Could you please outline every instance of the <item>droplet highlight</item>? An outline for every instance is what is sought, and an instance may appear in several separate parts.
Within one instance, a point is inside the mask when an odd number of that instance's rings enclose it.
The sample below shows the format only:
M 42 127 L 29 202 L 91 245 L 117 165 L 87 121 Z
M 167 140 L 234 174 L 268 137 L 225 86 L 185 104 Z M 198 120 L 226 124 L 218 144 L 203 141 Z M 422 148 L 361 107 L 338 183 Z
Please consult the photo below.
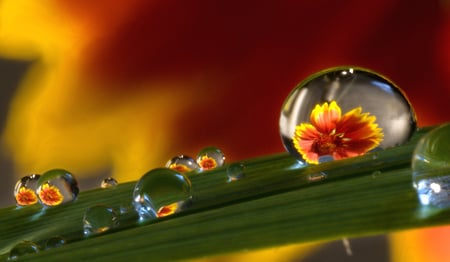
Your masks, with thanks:
M 308 176 L 308 180 L 311 182 L 315 182 L 323 180 L 327 178 L 327 174 L 324 172 L 318 172 L 320 173 L 309 174 Z
M 28 176 L 23 177 L 19 180 L 17 182 L 14 189 L 14 194 L 17 206 L 26 206 L 36 204 L 38 201 L 38 197 L 36 193 L 36 190 L 38 186 L 38 181 L 40 177 L 41 176 L 37 174 L 33 174 Z
M 100 234 L 117 227 L 119 224 L 119 213 L 113 208 L 102 205 L 98 205 L 88 208 L 85 212 L 83 218 L 83 223 L 84 235 L 88 236 Z
M 190 203 L 192 198 L 191 191 L 191 181 L 183 174 L 174 170 L 166 168 L 156 168 L 146 173 L 137 183 L 133 192 L 133 204 L 136 211 L 139 215 L 141 221 L 153 220 L 159 217 L 167 216 L 184 210 Z
M 316 164 L 331 157 L 332 161 L 362 155 L 377 148 L 383 149 L 403 144 L 408 141 L 416 127 L 415 115 L 409 102 L 402 91 L 391 81 L 379 74 L 366 69 L 355 67 L 338 67 L 325 70 L 312 75 L 300 83 L 289 95 L 283 104 L 279 122 L 281 139 L 287 151 L 303 163 Z
M 245 177 L 245 165 L 242 163 L 233 163 L 228 166 L 226 172 L 227 172 L 228 182 L 231 182 L 239 180 Z
M 35 243 L 31 241 L 24 241 L 20 243 L 19 243 L 13 247 L 10 251 L 8 259 L 11 260 L 16 260 L 28 254 L 38 253 L 40 251 L 40 247 Z
M 218 167 L 223 166 L 223 165 L 225 161 L 225 157 L 223 153 L 219 148 L 213 147 L 206 147 L 199 152 L 197 156 L 196 161 L 201 170 L 206 171 L 206 170 L 210 170 Z
M 118 181 L 112 177 L 108 177 L 108 178 L 103 179 L 101 183 L 100 187 L 105 189 L 106 188 L 112 188 L 117 186 L 118 185 Z
M 64 238 L 60 236 L 55 236 L 48 239 L 45 244 L 45 248 L 46 250 L 49 249 L 58 248 L 66 244 L 67 242 L 68 241 Z
M 450 124 L 446 124 L 432 130 L 421 138 L 414 151 L 412 161 L 412 170 L 413 186 L 416 190 L 419 201 L 422 206 L 437 208 L 450 208 Z
M 55 206 L 65 203 L 71 202 L 76 200 L 79 191 L 78 184 L 74 176 L 69 172 L 65 170 L 61 169 L 54 169 L 44 173 L 39 179 L 38 182 L 37 194 L 38 194 L 40 202 L 44 205 L 48 207 Z
M 166 163 L 165 167 L 183 173 L 190 172 L 199 168 L 199 166 L 196 161 L 192 158 L 188 156 L 184 155 L 180 155 L 174 157 Z

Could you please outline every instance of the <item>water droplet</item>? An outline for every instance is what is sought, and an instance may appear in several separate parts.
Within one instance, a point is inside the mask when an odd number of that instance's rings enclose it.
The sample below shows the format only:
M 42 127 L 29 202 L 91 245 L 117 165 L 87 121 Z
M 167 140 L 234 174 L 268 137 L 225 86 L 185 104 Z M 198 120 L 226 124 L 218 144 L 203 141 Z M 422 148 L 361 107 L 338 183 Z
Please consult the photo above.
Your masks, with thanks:
M 190 172 L 199 168 L 199 167 L 196 161 L 192 158 L 188 156 L 184 155 L 180 155 L 174 157 L 166 163 L 166 167 L 173 170 L 183 173 Z
M 37 192 L 41 203 L 47 206 L 56 206 L 65 203 L 71 202 L 76 200 L 79 191 L 76 179 L 72 174 L 65 170 L 61 169 L 54 169 L 44 173 L 39 179 L 38 184 Z
M 335 160 L 364 154 L 378 147 L 384 149 L 402 144 L 409 139 L 416 127 L 415 115 L 411 106 L 401 90 L 391 81 L 376 73 L 365 69 L 353 67 L 339 67 L 325 70 L 312 75 L 299 84 L 289 95 L 283 105 L 279 122 L 281 138 L 286 150 L 295 157 L 304 163 L 318 164 L 320 156 L 330 156 Z
M 101 188 L 111 188 L 117 186 L 118 184 L 117 180 L 111 177 L 109 177 L 102 180 L 101 184 Z
M 89 236 L 103 233 L 111 229 L 116 228 L 119 224 L 119 213 L 113 208 L 101 205 L 97 205 L 91 207 L 86 210 L 83 217 L 83 221 L 84 235 Z
M 49 249 L 56 248 L 60 247 L 66 244 L 67 242 L 65 238 L 59 236 L 55 236 L 48 239 L 45 244 L 45 249 Z
M 382 174 L 383 173 L 379 170 L 375 170 L 377 171 L 372 172 L 372 177 L 375 178 Z
M 309 174 L 308 176 L 308 180 L 312 182 L 314 182 L 322 180 L 326 178 L 327 176 L 327 174 L 323 172 L 321 172 L 319 173 Z
M 450 124 L 445 124 L 431 131 L 423 137 L 418 143 L 414 151 L 412 161 L 413 181 L 413 185 L 417 192 L 420 203 L 425 206 L 441 208 L 450 208 Z
M 217 167 L 223 166 L 225 159 L 225 157 L 221 150 L 215 147 L 208 147 L 203 149 L 202 149 L 197 156 L 196 160 L 201 170 L 209 170 L 213 169 Z
M 38 198 L 35 192 L 38 186 L 38 181 L 40 177 L 40 175 L 36 174 L 31 174 L 33 175 L 23 177 L 18 181 L 17 182 L 14 189 L 14 194 L 16 202 L 18 206 L 24 206 L 36 204 L 38 202 Z
M 156 168 L 146 173 L 137 183 L 134 189 L 133 196 L 133 204 L 140 217 L 141 221 L 149 220 L 173 214 L 182 210 L 191 202 L 191 183 L 189 179 L 181 173 L 167 168 Z
M 37 253 L 40 251 L 40 247 L 35 243 L 30 241 L 24 241 L 20 243 L 19 243 L 10 250 L 9 257 L 8 259 L 10 260 L 14 260 L 18 259 L 23 256 L 27 254 L 30 254 Z
M 236 181 L 245 177 L 244 168 L 245 170 L 245 165 L 241 163 L 233 163 L 228 166 L 227 169 L 228 182 Z

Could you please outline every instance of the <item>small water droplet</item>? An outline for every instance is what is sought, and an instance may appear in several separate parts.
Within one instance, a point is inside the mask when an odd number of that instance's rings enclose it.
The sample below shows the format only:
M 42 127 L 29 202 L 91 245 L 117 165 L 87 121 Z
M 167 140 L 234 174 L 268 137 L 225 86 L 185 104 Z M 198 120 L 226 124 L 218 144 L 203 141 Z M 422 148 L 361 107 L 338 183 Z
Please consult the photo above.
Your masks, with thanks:
M 66 239 L 60 236 L 55 236 L 48 239 L 45 244 L 45 249 L 49 249 L 56 248 L 60 247 L 66 244 L 67 243 Z
M 415 115 L 411 106 L 401 90 L 391 81 L 376 73 L 366 69 L 354 67 L 339 67 L 325 70 L 312 75 L 300 83 L 289 95 L 283 105 L 279 121 L 280 133 L 284 146 L 289 153 L 304 163 L 317 164 L 321 156 L 328 156 L 335 160 L 362 155 L 379 147 L 383 149 L 399 145 L 409 140 L 416 127 Z
M 173 214 L 182 211 L 190 202 L 192 197 L 191 192 L 191 182 L 186 176 L 179 172 L 166 168 L 156 168 L 146 173 L 137 183 L 133 192 L 133 204 L 139 215 L 141 221 L 151 220 L 156 218 Z
M 173 170 L 183 173 L 190 172 L 199 168 L 199 167 L 196 161 L 192 158 L 188 156 L 184 155 L 180 155 L 174 157 L 166 163 L 166 167 Z
M 413 185 L 417 192 L 420 203 L 424 206 L 443 208 L 450 208 L 450 124 L 445 124 L 429 132 L 428 134 L 424 135 L 417 145 L 414 151 L 412 161 L 413 181 Z
M 18 181 L 17 182 L 14 189 L 14 194 L 16 202 L 18 206 L 24 206 L 36 204 L 38 202 L 38 198 L 36 194 L 36 190 L 38 186 L 38 181 L 40 177 L 41 176 L 37 174 L 33 174 L 28 176 L 23 177 Z
M 111 229 L 116 228 L 119 224 L 119 213 L 113 208 L 102 205 L 96 205 L 91 207 L 86 210 L 83 217 L 83 221 L 84 235 L 89 236 L 103 233 Z
M 110 177 L 103 179 L 100 186 L 105 189 L 106 188 L 110 188 L 114 187 L 118 185 L 118 181 L 112 177 Z
M 233 163 L 228 166 L 227 169 L 228 182 L 236 181 L 241 179 L 245 177 L 245 172 L 244 174 L 245 166 L 243 163 Z
M 379 170 L 375 170 L 377 171 L 372 172 L 372 177 L 375 178 L 382 174 L 383 173 Z
M 25 255 L 28 254 L 38 253 L 40 251 L 40 247 L 35 243 L 31 241 L 23 241 L 14 246 L 10 251 L 8 259 L 11 260 L 16 260 Z
M 203 149 L 202 149 L 197 156 L 196 160 L 201 170 L 209 170 L 213 169 L 217 167 L 223 166 L 225 159 L 225 157 L 223 153 L 219 148 L 213 147 L 207 147 Z
M 61 169 L 54 169 L 44 173 L 39 179 L 38 184 L 37 193 L 39 197 L 41 203 L 46 206 L 56 206 L 65 203 L 71 202 L 76 200 L 79 191 L 77 182 L 75 178 L 72 174 L 65 170 Z
M 327 175 L 326 173 L 322 172 L 318 173 L 310 174 L 308 176 L 308 180 L 312 182 L 320 181 L 326 179 Z

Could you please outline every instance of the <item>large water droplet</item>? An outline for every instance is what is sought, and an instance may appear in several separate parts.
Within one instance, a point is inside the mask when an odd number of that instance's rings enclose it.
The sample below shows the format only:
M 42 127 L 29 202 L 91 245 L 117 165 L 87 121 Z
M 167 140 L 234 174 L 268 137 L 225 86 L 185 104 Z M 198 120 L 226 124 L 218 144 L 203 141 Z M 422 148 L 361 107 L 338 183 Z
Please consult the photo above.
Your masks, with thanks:
M 37 192 L 41 203 L 47 206 L 56 206 L 65 203 L 71 202 L 76 200 L 79 191 L 77 182 L 75 178 L 72 174 L 65 170 L 61 169 L 54 169 L 44 173 L 39 179 L 38 184 Z
M 112 177 L 110 177 L 103 179 L 100 186 L 102 187 L 100 188 L 111 188 L 117 186 L 118 184 L 117 180 Z
M 18 181 L 17 182 L 14 189 L 14 194 L 16 202 L 18 206 L 23 206 L 36 204 L 38 202 L 38 198 L 36 194 L 36 190 L 38 186 L 38 181 L 40 177 L 40 175 L 36 174 L 31 174 L 33 175 L 23 177 Z
M 339 159 L 361 155 L 378 147 L 385 148 L 396 146 L 402 144 L 408 140 L 416 127 L 415 115 L 411 106 L 401 90 L 391 81 L 376 73 L 365 69 L 354 67 L 340 67 L 329 69 L 316 73 L 300 83 L 289 95 L 283 105 L 279 122 L 282 141 L 288 152 L 304 163 L 318 163 L 321 156 L 330 156 L 334 159 Z
M 412 160 L 413 180 L 413 185 L 417 192 L 420 203 L 425 206 L 441 208 L 450 208 L 450 124 L 445 124 L 431 131 L 422 138 L 417 145 L 414 151 Z
M 177 171 L 165 168 L 156 168 L 145 174 L 137 183 L 134 189 L 133 196 L 133 204 L 140 217 L 141 221 L 149 220 L 169 215 L 183 210 L 191 201 L 191 182 L 187 177 Z
M 245 172 L 244 174 L 245 166 L 245 165 L 241 163 L 233 163 L 228 166 L 227 169 L 228 182 L 236 181 L 241 179 L 245 177 Z
M 35 243 L 31 241 L 23 241 L 14 246 L 10 251 L 8 259 L 11 260 L 16 260 L 25 255 L 28 254 L 38 253 L 40 251 L 40 247 Z
M 119 224 L 119 213 L 113 208 L 102 205 L 97 205 L 89 208 L 85 211 L 83 218 L 83 227 L 85 236 L 89 236 L 103 233 L 111 229 L 116 228 Z
M 174 157 L 166 163 L 166 167 L 182 173 L 190 172 L 199 168 L 199 167 L 196 161 L 192 158 L 188 156 L 184 155 L 180 155 Z
M 219 148 L 213 147 L 206 147 L 199 152 L 196 160 L 201 170 L 209 170 L 213 169 L 217 167 L 223 166 L 225 159 L 225 157 L 223 153 Z
M 67 242 L 68 241 L 64 238 L 59 236 L 55 236 L 48 239 L 45 244 L 45 249 L 49 249 L 56 248 L 60 247 L 66 244 Z

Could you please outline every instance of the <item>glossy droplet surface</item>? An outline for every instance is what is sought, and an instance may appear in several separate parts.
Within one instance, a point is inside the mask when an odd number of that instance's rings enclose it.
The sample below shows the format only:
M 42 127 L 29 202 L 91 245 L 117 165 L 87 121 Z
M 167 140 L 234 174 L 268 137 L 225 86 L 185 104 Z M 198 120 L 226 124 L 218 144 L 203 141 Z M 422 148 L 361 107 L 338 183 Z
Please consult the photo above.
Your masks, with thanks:
M 89 208 L 85 211 L 83 218 L 83 227 L 85 236 L 89 236 L 103 233 L 111 229 L 116 228 L 119 224 L 119 212 L 112 208 L 102 205 L 97 205 Z
M 65 203 L 71 202 L 76 200 L 79 191 L 77 182 L 74 176 L 69 172 L 65 170 L 61 169 L 53 169 L 42 174 L 38 182 L 37 194 L 41 203 L 46 206 L 56 206 Z
M 227 172 L 228 182 L 236 181 L 241 179 L 245 177 L 245 165 L 242 163 L 233 163 L 228 166 L 226 172 Z
M 188 172 L 190 172 L 199 168 L 199 166 L 196 161 L 192 158 L 188 156 L 184 155 L 180 155 L 174 157 L 170 160 L 167 162 L 165 166 L 170 169 L 183 173 Z
M 38 197 L 36 193 L 36 190 L 38 186 L 38 181 L 40 177 L 40 175 L 36 174 L 31 174 L 33 175 L 23 177 L 18 181 L 17 182 L 14 189 L 14 194 L 16 202 L 18 206 L 24 206 L 36 204 L 38 201 Z
M 197 156 L 196 161 L 201 170 L 210 170 L 224 165 L 225 157 L 223 153 L 219 148 L 213 147 L 206 147 L 199 152 Z
M 319 163 L 319 157 L 330 156 L 334 160 L 361 155 L 376 148 L 386 148 L 395 146 L 405 143 L 409 139 L 416 127 L 415 115 L 411 106 L 404 94 L 393 82 L 374 72 L 365 69 L 354 67 L 340 67 L 329 69 L 316 73 L 300 83 L 288 96 L 282 107 L 279 123 L 281 139 L 287 151 L 302 162 L 315 164 Z
M 56 248 L 60 247 L 66 244 L 67 242 L 65 238 L 58 236 L 54 236 L 56 237 L 52 237 L 46 241 L 45 245 L 45 249 L 49 249 Z
M 40 247 L 35 243 L 30 241 L 24 241 L 20 243 L 19 243 L 11 249 L 9 255 L 8 259 L 11 260 L 16 260 L 25 255 L 30 254 L 37 253 L 40 251 Z
M 117 186 L 118 184 L 117 180 L 111 177 L 109 177 L 102 180 L 100 187 L 103 188 L 111 188 Z
M 173 214 L 182 210 L 190 203 L 192 197 L 191 192 L 191 182 L 186 176 L 179 172 L 166 168 L 157 168 L 146 173 L 137 183 L 133 192 L 133 204 L 142 221 L 149 220 Z
M 420 202 L 423 206 L 427 206 L 441 208 L 450 208 L 450 124 L 445 124 L 431 131 L 422 138 L 417 145 L 414 151 L 412 161 L 413 181 L 413 185 L 417 192 L 418 198 Z

